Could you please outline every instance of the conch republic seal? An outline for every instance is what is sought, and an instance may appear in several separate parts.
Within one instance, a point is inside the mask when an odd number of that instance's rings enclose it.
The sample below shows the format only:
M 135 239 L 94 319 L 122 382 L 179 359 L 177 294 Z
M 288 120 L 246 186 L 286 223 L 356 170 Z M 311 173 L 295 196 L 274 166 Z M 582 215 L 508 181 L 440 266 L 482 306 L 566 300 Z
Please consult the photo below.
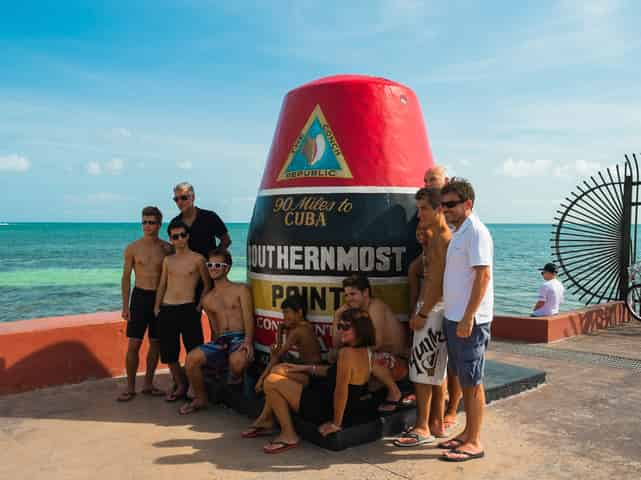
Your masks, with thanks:
M 331 325 L 334 311 L 343 303 L 342 280 L 351 273 L 358 272 L 367 275 L 372 285 L 373 295 L 383 299 L 400 318 L 407 319 L 409 306 L 407 276 L 408 264 L 419 253 L 415 238 L 416 218 L 414 195 L 423 182 L 424 173 L 433 163 L 420 105 L 414 92 L 406 86 L 381 78 L 362 76 L 334 76 L 313 81 L 289 92 L 284 99 L 255 206 L 249 231 L 247 251 L 248 277 L 253 295 L 256 323 L 256 348 L 268 353 L 282 318 L 280 305 L 287 296 L 295 293 L 307 298 L 308 318 L 314 325 L 324 349 L 331 347 Z

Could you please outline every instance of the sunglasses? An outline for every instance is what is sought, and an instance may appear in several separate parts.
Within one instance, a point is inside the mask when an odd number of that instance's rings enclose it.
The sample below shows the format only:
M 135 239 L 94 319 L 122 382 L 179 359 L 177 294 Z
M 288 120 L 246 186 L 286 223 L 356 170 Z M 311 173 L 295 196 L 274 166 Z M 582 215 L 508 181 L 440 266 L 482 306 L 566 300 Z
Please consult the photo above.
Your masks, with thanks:
M 351 323 L 338 323 L 337 328 L 338 330 L 343 331 L 347 331 L 353 328 Z
M 160 223 L 161 222 L 155 221 L 144 220 L 140 223 L 143 225 L 156 225 Z
M 221 262 L 207 262 L 206 264 L 207 268 L 212 269 L 218 269 L 225 268 L 229 266 L 227 263 Z
M 173 199 L 174 202 L 182 201 L 186 201 L 190 199 L 192 197 L 189 195 L 180 195 L 178 196 L 174 196 Z
M 180 232 L 182 233 L 172 234 L 170 239 L 177 240 L 180 238 L 186 238 L 188 235 L 188 233 L 184 232 Z
M 454 207 L 465 202 L 465 200 L 457 200 L 459 201 L 455 201 L 441 202 L 441 207 L 447 208 L 449 209 Z

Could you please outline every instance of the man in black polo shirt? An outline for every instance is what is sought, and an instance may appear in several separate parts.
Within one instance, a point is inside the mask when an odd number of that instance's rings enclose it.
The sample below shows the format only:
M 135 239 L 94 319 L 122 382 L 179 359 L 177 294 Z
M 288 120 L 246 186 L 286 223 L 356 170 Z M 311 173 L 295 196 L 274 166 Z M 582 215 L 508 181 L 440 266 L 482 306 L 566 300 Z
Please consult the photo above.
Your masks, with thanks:
M 188 243 L 190 249 L 208 258 L 209 252 L 218 247 L 224 248 L 228 248 L 231 243 L 231 240 L 226 225 L 215 212 L 199 208 L 194 205 L 195 197 L 195 192 L 193 186 L 187 182 L 182 182 L 174 187 L 174 200 L 181 213 L 172 220 L 182 220 L 190 229 L 190 233 Z M 200 296 L 203 289 L 203 285 L 200 281 L 196 290 L 196 295 L 197 301 L 200 301 Z M 216 244 L 219 238 L 220 243 Z
M 190 229 L 189 248 L 207 258 L 210 251 L 218 247 L 227 249 L 231 243 L 231 240 L 227 229 L 224 223 L 216 213 L 212 211 L 199 208 L 194 205 L 195 197 L 195 193 L 192 185 L 186 182 L 175 185 L 173 198 L 181 212 L 174 220 L 182 220 Z M 217 237 L 220 241 L 219 245 L 216 241 Z

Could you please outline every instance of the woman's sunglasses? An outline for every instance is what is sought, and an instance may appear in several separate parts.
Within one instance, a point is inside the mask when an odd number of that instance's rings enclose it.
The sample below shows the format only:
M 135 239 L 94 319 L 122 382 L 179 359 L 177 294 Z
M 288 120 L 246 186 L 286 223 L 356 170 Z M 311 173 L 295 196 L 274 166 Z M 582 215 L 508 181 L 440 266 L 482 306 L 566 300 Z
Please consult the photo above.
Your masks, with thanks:
M 343 331 L 347 331 L 353 328 L 351 323 L 338 323 L 337 328 L 338 330 Z
M 219 269 L 228 267 L 228 265 L 227 263 L 219 262 L 207 262 L 206 265 L 208 269 Z
M 173 198 L 174 202 L 182 201 L 186 201 L 190 199 L 191 198 L 190 195 L 180 195 L 178 196 L 174 196 Z
M 171 239 L 176 240 L 177 240 L 180 238 L 186 238 L 188 235 L 188 233 L 182 232 L 181 233 L 173 234 L 171 235 Z

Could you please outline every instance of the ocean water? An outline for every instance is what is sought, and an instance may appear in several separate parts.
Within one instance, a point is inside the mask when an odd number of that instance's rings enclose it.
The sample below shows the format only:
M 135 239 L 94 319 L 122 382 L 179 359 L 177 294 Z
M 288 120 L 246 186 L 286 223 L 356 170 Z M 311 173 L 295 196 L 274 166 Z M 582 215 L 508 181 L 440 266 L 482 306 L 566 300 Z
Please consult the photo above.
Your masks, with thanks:
M 115 310 L 120 309 L 120 280 L 122 269 L 122 253 L 127 244 L 140 236 L 141 228 L 138 223 L 19 223 L 0 226 L 0 322 L 41 317 Z M 509 314 L 529 314 L 542 278 L 537 269 L 550 260 L 549 242 L 551 227 L 546 225 L 497 224 L 488 226 L 493 236 L 495 247 L 494 279 L 495 283 L 495 312 Z M 227 224 L 232 240 L 231 248 L 234 262 L 230 277 L 235 280 L 244 280 L 246 273 L 246 247 L 248 223 Z M 568 310 L 582 305 L 568 293 L 563 309 Z M 161 237 L 167 239 L 163 225 Z

